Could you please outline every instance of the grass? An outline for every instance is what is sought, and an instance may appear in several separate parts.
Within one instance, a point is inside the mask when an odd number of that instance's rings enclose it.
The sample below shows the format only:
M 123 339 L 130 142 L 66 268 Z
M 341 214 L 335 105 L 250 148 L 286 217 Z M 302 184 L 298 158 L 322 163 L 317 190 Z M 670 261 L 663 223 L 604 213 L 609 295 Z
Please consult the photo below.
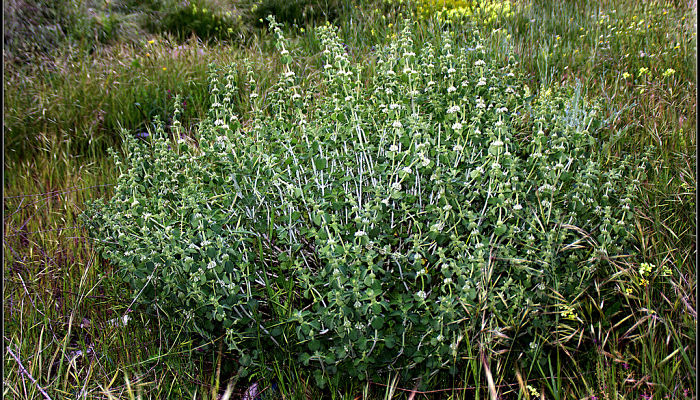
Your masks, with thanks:
M 76 219 L 87 200 L 108 196 L 116 172 L 104 149 L 116 143 L 121 126 L 135 133 L 147 130 L 154 115 L 168 122 L 174 93 L 186 100 L 184 125 L 194 130 L 209 106 L 206 81 L 208 63 L 226 65 L 250 57 L 263 94 L 281 68 L 265 33 L 250 38 L 246 45 L 190 40 L 182 44 L 165 34 L 143 34 L 139 40 L 118 40 L 89 47 L 65 44 L 21 67 L 5 61 L 4 137 L 5 141 L 3 273 L 5 368 L 3 395 L 20 398 L 62 398 L 216 398 L 217 393 L 240 399 L 254 381 L 275 398 L 483 398 L 493 389 L 506 398 L 593 398 L 696 398 L 696 214 L 695 209 L 697 41 L 695 4 L 611 0 L 603 2 L 518 2 L 514 16 L 480 27 L 487 44 L 495 49 L 513 46 L 534 93 L 555 85 L 580 84 L 588 97 L 601 99 L 607 122 L 604 155 L 648 154 L 650 170 L 637 214 L 638 252 L 656 267 L 643 285 L 637 266 L 620 263 L 618 272 L 581 296 L 576 307 L 584 322 L 558 332 L 582 337 L 580 347 L 554 346 L 545 364 L 518 361 L 518 381 L 503 380 L 518 354 L 492 354 L 488 363 L 477 351 L 464 355 L 471 366 L 451 381 L 421 382 L 421 393 L 387 376 L 386 382 L 337 384 L 322 391 L 313 387 L 311 377 L 291 360 L 272 364 L 270 374 L 236 379 L 235 362 L 215 342 L 199 348 L 190 340 L 166 341 L 158 321 L 129 306 L 131 293 L 92 249 Z M 400 16 L 410 14 L 410 5 L 368 1 L 342 7 L 337 24 L 353 58 L 371 60 L 372 49 L 393 33 Z M 291 29 L 292 48 L 307 85 L 314 85 L 321 68 L 313 26 Z M 125 314 L 131 317 L 127 328 L 117 323 Z M 238 99 L 243 116 L 249 106 Z M 669 277 L 660 273 L 665 266 L 672 271 Z M 371 63 L 367 63 L 366 76 L 372 73 Z

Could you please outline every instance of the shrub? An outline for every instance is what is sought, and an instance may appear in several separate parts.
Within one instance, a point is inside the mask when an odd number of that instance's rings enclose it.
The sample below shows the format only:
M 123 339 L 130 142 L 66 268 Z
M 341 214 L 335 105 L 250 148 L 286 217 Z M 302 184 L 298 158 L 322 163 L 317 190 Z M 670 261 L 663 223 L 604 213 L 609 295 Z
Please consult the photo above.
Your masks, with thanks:
M 343 5 L 349 3 L 343 0 L 256 0 L 251 7 L 252 24 L 258 24 L 262 25 L 262 20 L 269 15 L 273 15 L 281 24 L 304 26 L 308 24 L 315 23 L 322 21 L 333 21 L 340 15 Z
M 404 2 L 404 0 L 384 0 L 385 4 L 402 6 L 405 5 L 411 8 L 411 14 L 420 19 L 429 19 L 434 17 L 440 21 L 457 22 L 467 18 L 472 19 L 483 25 L 490 25 L 498 21 L 514 17 L 515 7 L 509 0 L 420 0 L 413 2 Z
M 124 161 L 116 160 L 122 172 L 111 200 L 92 203 L 83 218 L 107 259 L 119 267 L 138 300 L 166 315 L 173 324 L 211 339 L 223 334 L 230 349 L 237 352 L 244 371 L 260 367 L 271 350 L 286 352 L 313 369 L 321 385 L 327 376 L 367 377 L 391 369 L 401 369 L 406 377 L 458 367 L 466 351 L 478 341 L 494 349 L 509 328 L 510 347 L 536 355 L 539 335 L 548 334 L 563 324 L 581 324 L 574 300 L 618 258 L 632 253 L 631 210 L 641 169 L 596 158 L 601 142 L 595 137 L 601 126 L 598 107 L 584 100 L 577 89 L 548 89 L 534 98 L 522 82 L 514 56 L 500 66 L 485 51 L 475 33 L 461 46 L 447 33 L 416 49 L 407 24 L 398 39 L 376 53 L 376 73 L 368 83 L 360 79 L 361 66 L 351 63 L 332 26 L 318 29 L 324 47 L 323 84 L 317 93 L 303 92 L 290 65 L 289 46 L 276 23 L 271 23 L 286 68 L 277 85 L 265 99 L 257 93 L 252 71 L 239 81 L 233 66 L 211 77 L 212 106 L 194 144 L 180 135 L 177 110 L 171 137 L 161 127 L 147 142 L 126 136 Z M 232 101 L 241 87 L 254 107 L 249 128 L 242 126 Z
M 226 39 L 234 38 L 242 31 L 242 20 L 233 12 L 206 1 L 187 2 L 168 5 L 164 4 L 161 8 L 164 15 L 160 25 L 160 29 L 170 32 L 183 41 L 194 35 L 203 40 Z

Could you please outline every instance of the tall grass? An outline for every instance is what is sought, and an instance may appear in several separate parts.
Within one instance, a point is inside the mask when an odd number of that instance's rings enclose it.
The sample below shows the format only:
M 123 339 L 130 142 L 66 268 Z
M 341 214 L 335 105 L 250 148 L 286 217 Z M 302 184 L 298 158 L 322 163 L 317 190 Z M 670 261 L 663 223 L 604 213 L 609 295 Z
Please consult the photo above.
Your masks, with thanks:
M 533 93 L 555 85 L 581 84 L 587 97 L 602 99 L 610 137 L 601 137 L 602 152 L 612 158 L 625 154 L 647 154 L 650 169 L 637 216 L 638 253 L 656 268 L 643 284 L 637 265 L 620 263 L 617 273 L 582 295 L 577 306 L 584 322 L 575 327 L 562 326 L 560 331 L 580 337 L 579 346 L 557 346 L 544 364 L 530 363 L 517 354 L 496 354 L 486 363 L 475 344 L 473 353 L 465 354 L 469 367 L 450 381 L 439 379 L 404 388 L 389 376 L 385 382 L 338 384 L 323 391 L 313 388 L 306 373 L 290 360 L 272 364 L 268 375 L 237 380 L 234 361 L 215 342 L 197 349 L 189 339 L 169 343 L 161 334 L 158 320 L 129 307 L 131 294 L 88 244 L 76 218 L 86 200 L 108 196 L 116 171 L 104 155 L 105 148 L 116 144 L 121 126 L 134 133 L 147 131 L 155 115 L 168 122 L 176 93 L 186 102 L 183 124 L 193 130 L 208 110 L 207 64 L 231 64 L 252 57 L 257 80 L 265 93 L 282 67 L 265 34 L 249 38 L 245 46 L 191 40 L 183 44 L 166 35 L 148 35 L 134 41 L 114 41 L 88 50 L 68 43 L 22 67 L 5 63 L 4 134 L 5 146 L 3 272 L 5 368 L 3 395 L 19 398 L 69 398 L 215 398 L 219 394 L 241 399 L 254 381 L 272 398 L 489 398 L 490 389 L 507 398 L 641 398 L 695 398 L 696 368 L 696 175 L 697 11 L 695 3 L 612 0 L 601 2 L 517 1 L 514 17 L 476 26 L 492 49 L 514 47 Z M 372 47 L 381 46 L 414 4 L 385 1 L 343 4 L 337 21 L 351 57 L 366 61 L 365 76 L 372 76 Z M 320 69 L 319 44 L 312 26 L 291 28 L 293 57 L 305 73 L 303 85 L 314 85 Z M 515 365 L 518 381 L 506 382 L 501 376 Z M 243 96 L 237 100 L 243 116 L 248 108 Z M 424 25 L 422 34 L 428 41 L 432 32 Z M 670 277 L 660 273 L 664 267 L 671 269 Z

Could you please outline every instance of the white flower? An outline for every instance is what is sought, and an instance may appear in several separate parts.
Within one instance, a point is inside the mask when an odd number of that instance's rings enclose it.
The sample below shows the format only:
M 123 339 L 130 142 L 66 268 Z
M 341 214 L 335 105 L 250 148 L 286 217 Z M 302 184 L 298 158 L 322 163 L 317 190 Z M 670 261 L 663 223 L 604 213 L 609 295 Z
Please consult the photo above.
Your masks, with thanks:
M 285 73 L 284 76 L 288 78 L 295 76 L 295 73 L 293 71 L 289 71 Z
M 353 97 L 349 95 L 345 97 L 345 101 L 348 102 L 352 101 Z
M 452 125 L 452 129 L 455 130 L 461 130 L 463 126 L 462 125 L 460 122 L 456 122 Z
M 453 107 L 448 108 L 447 113 L 450 114 L 456 113 L 460 111 L 460 107 L 456 105 L 452 106 Z
M 328 63 L 324 65 L 324 69 L 328 69 L 332 68 L 332 65 Z
M 396 182 L 391 185 L 392 189 L 396 191 L 400 191 L 401 189 L 402 188 L 400 183 L 398 182 Z
M 435 82 L 431 80 L 431 81 L 428 82 L 427 85 L 429 87 L 436 84 Z
M 409 174 L 413 173 L 412 172 L 411 168 L 407 166 L 402 169 L 404 173 Z
M 408 57 L 415 56 L 415 53 L 413 52 L 405 52 L 403 55 L 403 57 Z
M 495 125 L 497 127 L 504 125 L 502 124 L 504 123 L 500 120 L 496 122 Z
M 452 74 L 456 72 L 457 71 L 453 68 L 449 68 L 447 71 L 448 74 Z
M 258 94 L 254 92 L 250 94 L 250 97 L 253 98 L 257 98 L 258 96 Z
M 301 95 L 297 93 L 295 93 L 292 95 L 292 99 L 295 100 L 301 98 Z
M 389 109 L 394 110 L 400 107 L 400 105 L 395 103 L 389 105 Z
M 461 152 L 463 150 L 463 146 L 459 145 L 460 144 L 455 144 L 453 147 L 453 151 L 457 152 Z
M 447 88 L 447 92 L 450 93 L 457 91 L 455 90 L 457 89 L 453 86 L 451 86 Z
M 485 61 L 481 60 L 477 60 L 474 64 L 476 66 L 481 66 L 485 65 Z
M 425 292 L 421 290 L 422 291 L 417 292 L 416 295 L 424 300 L 427 296 Z
M 390 88 L 386 88 L 385 93 L 388 95 L 390 95 L 394 93 L 392 89 Z
M 212 260 L 207 266 L 207 268 L 211 270 L 211 269 L 215 268 L 216 264 L 215 261 Z
M 397 145 L 392 144 L 389 148 L 389 151 L 394 152 L 398 151 L 398 149 L 399 149 Z
M 366 236 L 366 232 L 362 230 L 359 230 L 355 232 L 354 236 L 357 237 L 361 237 Z
M 434 232 L 440 232 L 443 230 L 444 226 L 444 222 L 441 221 L 432 225 L 431 224 L 430 230 Z
M 486 85 L 486 81 L 483 77 L 481 78 L 480 78 L 476 85 L 477 87 L 481 86 L 485 86 Z
M 499 147 L 503 146 L 504 143 L 500 140 L 498 139 L 494 141 L 493 140 L 492 145 L 495 147 Z
M 514 205 L 513 208 L 515 210 L 521 210 L 522 208 L 522 206 L 518 203 Z
M 392 126 L 395 128 L 401 128 L 403 126 L 401 122 L 397 120 L 392 123 Z

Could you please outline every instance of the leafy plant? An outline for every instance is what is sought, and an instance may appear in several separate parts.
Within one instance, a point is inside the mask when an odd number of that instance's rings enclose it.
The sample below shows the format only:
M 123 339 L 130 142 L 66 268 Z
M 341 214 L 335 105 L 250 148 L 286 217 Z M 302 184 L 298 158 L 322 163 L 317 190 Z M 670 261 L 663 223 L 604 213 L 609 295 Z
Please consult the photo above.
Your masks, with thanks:
M 539 338 L 562 324 L 581 324 L 575 299 L 600 277 L 607 277 L 610 264 L 634 254 L 631 222 L 636 190 L 645 173 L 643 165 L 592 156 L 602 146 L 596 135 L 603 125 L 599 106 L 584 99 L 579 89 L 549 88 L 534 98 L 524 84 L 513 54 L 502 63 L 482 46 L 477 32 L 469 33 L 464 43 L 447 33 L 417 48 L 408 21 L 398 38 L 376 52 L 375 75 L 368 81 L 361 79 L 362 66 L 351 62 L 332 25 L 318 28 L 323 48 L 323 85 L 315 91 L 304 92 L 291 65 L 290 46 L 274 18 L 270 24 L 285 68 L 273 92 L 262 98 L 250 66 L 241 77 L 234 66 L 210 74 L 211 109 L 196 138 L 184 136 L 176 109 L 170 133 L 160 125 L 146 141 L 125 135 L 123 158 L 114 156 L 121 173 L 112 199 L 94 202 L 82 217 L 106 258 L 120 268 L 123 279 L 131 284 L 134 299 L 167 317 L 173 326 L 211 339 L 223 335 L 230 350 L 237 351 L 242 374 L 264 367 L 266 357 L 291 356 L 314 370 L 318 385 L 345 375 L 362 378 L 400 369 L 405 377 L 455 370 L 476 343 L 495 351 L 505 345 L 544 359 Z M 249 126 L 242 125 L 234 103 L 240 91 L 248 94 L 253 109 Z
M 258 24 L 262 25 L 262 20 L 269 15 L 273 15 L 280 23 L 289 25 L 296 24 L 301 26 L 322 21 L 332 21 L 340 15 L 342 7 L 349 3 L 342 0 L 258 0 L 253 2 L 251 8 L 252 24 Z
M 214 6 L 205 1 L 195 1 L 163 7 L 164 17 L 160 25 L 162 29 L 175 35 L 182 41 L 188 39 L 192 34 L 203 40 L 224 39 L 234 38 L 242 29 L 242 22 L 231 11 L 227 11 L 219 7 Z

